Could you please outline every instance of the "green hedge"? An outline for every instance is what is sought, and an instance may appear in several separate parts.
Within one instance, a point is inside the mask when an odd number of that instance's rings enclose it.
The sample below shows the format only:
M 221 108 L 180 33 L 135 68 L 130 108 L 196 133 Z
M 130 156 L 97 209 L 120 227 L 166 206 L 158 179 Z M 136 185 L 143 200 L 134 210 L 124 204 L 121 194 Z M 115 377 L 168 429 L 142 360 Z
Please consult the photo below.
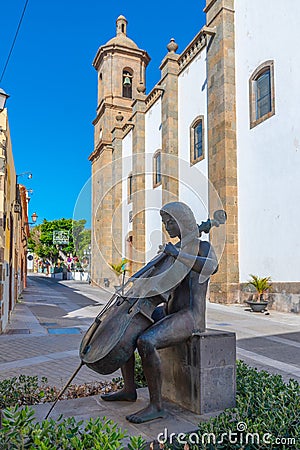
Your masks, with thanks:
M 265 371 L 258 371 L 241 362 L 237 361 L 237 385 L 236 408 L 226 410 L 217 417 L 200 423 L 198 432 L 187 436 L 176 439 L 171 443 L 169 441 L 165 443 L 164 449 L 182 449 L 233 450 L 237 449 L 246 450 L 277 450 L 281 449 L 294 450 L 300 449 L 300 387 L 298 382 L 292 379 L 286 384 L 280 375 L 272 375 Z
M 173 438 L 172 443 L 167 440 L 162 448 L 166 449 L 191 450 L 199 449 L 216 450 L 233 450 L 237 449 L 246 450 L 300 450 L 300 387 L 297 381 L 291 380 L 286 384 L 280 375 L 272 375 L 265 371 L 258 371 L 241 362 L 237 362 L 237 399 L 236 408 L 228 409 L 215 418 L 200 423 L 198 432 L 178 438 Z M 22 410 L 17 406 L 3 411 L 3 427 L 0 431 L 0 450 L 27 449 L 54 450 L 100 449 L 105 450 L 112 450 L 123 449 L 122 441 L 127 433 L 111 421 L 104 419 L 91 419 L 87 422 L 76 422 L 74 418 L 65 419 L 61 417 L 57 422 L 52 419 L 36 424 L 33 419 L 33 411 L 27 407 Z M 9 381 L 5 379 L 5 385 L 10 393 L 7 397 L 9 404 L 20 403 L 20 398 L 27 398 L 35 401 L 39 399 L 39 391 L 34 390 L 36 386 L 36 379 L 29 383 L 26 376 L 23 380 L 23 387 L 18 389 L 18 393 L 11 393 Z M 129 447 L 131 449 L 150 449 L 140 437 L 132 438 Z M 0 397 L 5 392 L 4 385 L 0 381 Z M 32 386 L 34 392 L 30 392 Z
M 125 431 L 120 428 L 112 421 L 105 418 L 91 419 L 85 423 L 82 421 L 76 421 L 73 417 L 64 419 L 62 416 L 56 420 L 52 419 L 44 420 L 40 423 L 34 422 L 34 411 L 26 405 L 22 410 L 17 406 L 5 410 L 2 420 L 2 427 L 0 430 L 0 446 L 1 450 L 24 450 L 22 449 L 34 450 L 116 450 L 125 448 L 122 442 L 127 436 Z M 146 450 L 145 441 L 140 437 L 131 438 L 128 447 L 131 450 Z

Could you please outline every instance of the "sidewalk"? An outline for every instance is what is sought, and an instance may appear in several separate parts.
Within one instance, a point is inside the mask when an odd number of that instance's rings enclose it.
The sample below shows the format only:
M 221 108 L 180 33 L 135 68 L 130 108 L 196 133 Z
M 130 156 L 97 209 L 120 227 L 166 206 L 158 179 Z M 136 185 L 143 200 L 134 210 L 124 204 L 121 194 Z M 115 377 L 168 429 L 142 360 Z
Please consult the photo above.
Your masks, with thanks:
M 75 281 L 56 281 L 41 275 L 28 277 L 28 287 L 23 295 L 23 299 L 16 306 L 5 334 L 0 335 L 0 380 L 21 374 L 46 376 L 50 385 L 63 386 L 78 366 L 80 362 L 78 351 L 83 334 L 101 309 L 108 301 L 111 295 L 99 288 Z M 300 381 L 300 315 L 272 312 L 268 315 L 249 312 L 244 305 L 231 305 L 207 304 L 207 327 L 220 330 L 234 331 L 237 336 L 237 356 L 250 365 L 274 373 L 280 373 L 286 381 L 291 377 Z M 168 417 L 163 420 L 159 419 L 144 425 L 134 425 L 127 422 L 124 416 L 141 408 L 146 404 L 148 397 L 147 389 L 141 389 L 137 403 L 132 404 L 120 402 L 104 403 L 99 396 L 58 402 L 51 416 L 57 418 L 61 412 L 66 416 L 75 415 L 78 419 L 92 417 L 105 416 L 112 419 L 128 430 L 130 435 L 141 435 L 148 441 L 154 438 L 167 427 L 170 432 L 182 432 L 195 430 L 199 421 L 208 418 L 194 415 L 172 404 L 168 404 Z M 103 376 L 83 366 L 73 382 L 78 383 L 109 380 L 120 373 Z M 49 407 L 49 403 L 36 406 L 37 417 L 42 420 Z
M 83 334 L 110 297 L 104 290 L 83 283 L 78 290 L 79 282 L 72 281 L 60 282 L 48 278 L 42 275 L 30 275 L 28 279 L 28 288 L 23 292 L 23 297 L 14 309 L 10 322 L 4 334 L 0 335 L 1 350 L 0 357 L 0 379 L 16 376 L 20 374 L 44 376 L 48 379 L 49 384 L 60 387 L 64 385 L 67 380 L 78 366 L 80 362 L 78 351 Z M 79 383 L 99 381 L 99 375 L 83 366 L 75 381 Z M 103 376 L 103 379 L 111 379 L 111 376 Z
M 208 304 L 207 319 L 207 327 L 221 330 L 232 331 L 236 333 L 237 341 L 237 357 L 249 365 L 260 370 L 267 370 L 268 372 L 281 375 L 286 382 L 292 377 L 300 382 L 300 315 L 296 314 L 271 311 L 267 314 L 250 312 L 248 307 L 241 305 L 232 305 Z
M 0 379 L 17 375 L 21 373 L 30 374 L 34 373 L 40 376 L 46 376 L 51 384 L 62 385 L 79 364 L 78 350 L 83 334 L 110 297 L 109 293 L 99 288 L 72 280 L 59 282 L 41 275 L 34 275 L 28 277 L 28 287 L 24 293 L 23 298 L 16 306 L 5 334 L 0 335 L 1 348 L 0 361 Z M 207 303 L 207 328 L 232 331 L 237 334 L 237 349 L 238 357 L 253 366 L 275 373 L 280 373 L 285 379 L 294 378 L 300 380 L 300 315 L 275 312 L 271 311 L 269 315 L 249 312 L 247 307 L 240 305 L 223 305 Z M 99 380 L 99 375 L 83 367 L 75 380 L 79 382 Z

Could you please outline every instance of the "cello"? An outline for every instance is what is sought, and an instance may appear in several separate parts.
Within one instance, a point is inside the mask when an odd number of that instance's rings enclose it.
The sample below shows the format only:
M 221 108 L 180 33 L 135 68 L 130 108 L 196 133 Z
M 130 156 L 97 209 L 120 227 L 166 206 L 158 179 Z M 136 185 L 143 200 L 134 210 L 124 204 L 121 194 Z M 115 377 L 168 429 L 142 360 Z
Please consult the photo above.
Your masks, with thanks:
M 170 269 L 174 263 L 174 258 L 164 253 L 160 253 L 137 272 L 129 278 L 125 285 L 116 291 L 106 306 L 98 315 L 82 339 L 79 352 L 82 363 L 100 374 L 110 374 L 117 370 L 128 360 L 135 350 L 138 337 L 154 323 L 152 315 L 156 307 L 164 301 L 160 293 L 167 291 L 169 287 L 175 288 L 182 280 L 186 274 L 186 269 L 180 276 L 180 267 L 176 266 L 176 280 L 173 279 Z M 198 227 L 198 233 L 200 237 L 203 232 L 208 233 L 213 226 L 217 227 L 226 222 L 226 212 L 218 209 L 214 214 L 213 218 L 201 223 Z M 132 287 L 124 294 L 124 289 L 132 283 Z M 168 271 L 168 284 L 164 283 Z M 188 244 L 189 236 L 185 242 L 181 241 L 184 245 Z M 157 278 L 153 284 L 153 277 Z
M 47 418 L 57 402 L 81 368 L 84 364 L 99 374 L 109 374 L 114 372 L 125 364 L 134 353 L 139 336 L 154 323 L 152 315 L 156 307 L 167 299 L 168 293 L 175 289 L 191 269 L 176 261 L 174 257 L 162 252 L 129 278 L 123 286 L 115 292 L 110 300 L 97 316 L 85 334 L 81 342 L 79 352 L 81 363 L 57 397 L 45 418 Z M 212 227 L 218 227 L 226 222 L 226 214 L 224 210 L 219 210 L 214 213 L 213 217 L 200 225 L 195 224 L 196 228 L 191 234 L 183 237 L 179 244 L 180 248 L 187 247 L 192 244 L 195 248 L 195 231 L 198 237 L 203 233 L 209 233 Z

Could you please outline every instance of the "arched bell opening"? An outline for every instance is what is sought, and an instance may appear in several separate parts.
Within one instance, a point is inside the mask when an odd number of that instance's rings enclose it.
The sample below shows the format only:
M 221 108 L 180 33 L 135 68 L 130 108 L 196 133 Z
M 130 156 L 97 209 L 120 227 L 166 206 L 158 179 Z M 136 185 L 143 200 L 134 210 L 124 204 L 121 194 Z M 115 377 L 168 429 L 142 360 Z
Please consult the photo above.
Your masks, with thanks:
M 123 70 L 122 79 L 122 96 L 126 98 L 132 98 L 132 88 L 133 74 L 131 70 L 129 69 L 125 69 Z

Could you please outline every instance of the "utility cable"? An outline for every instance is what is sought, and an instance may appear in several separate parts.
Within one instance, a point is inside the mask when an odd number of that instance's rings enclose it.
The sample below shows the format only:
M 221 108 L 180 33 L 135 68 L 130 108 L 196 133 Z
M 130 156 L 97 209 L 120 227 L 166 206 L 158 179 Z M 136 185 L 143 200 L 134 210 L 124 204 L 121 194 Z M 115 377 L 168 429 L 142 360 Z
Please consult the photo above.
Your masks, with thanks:
M 0 82 L 1 83 L 7 67 L 17 38 L 21 25 L 26 9 L 27 5 L 29 0 L 26 0 L 25 3 L 21 17 L 14 37 L 13 42 L 10 49 L 5 65 L 3 71 L 1 75 Z

